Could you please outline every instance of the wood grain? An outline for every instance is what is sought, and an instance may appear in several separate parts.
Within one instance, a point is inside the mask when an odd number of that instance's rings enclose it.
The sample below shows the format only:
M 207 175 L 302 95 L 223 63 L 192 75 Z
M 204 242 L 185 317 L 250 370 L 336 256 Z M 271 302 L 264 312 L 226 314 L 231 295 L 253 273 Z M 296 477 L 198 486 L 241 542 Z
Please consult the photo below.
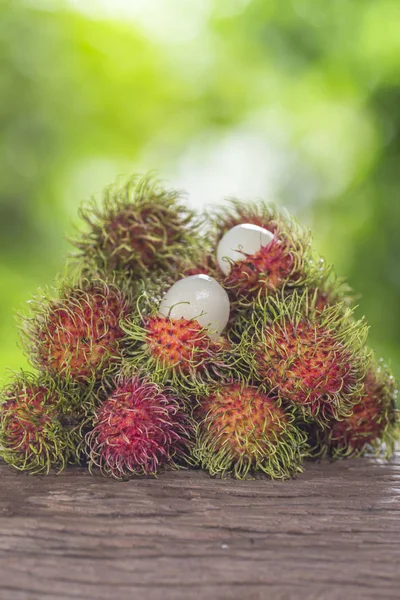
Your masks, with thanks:
M 166 473 L 156 480 L 142 479 L 121 483 L 89 475 L 82 469 L 71 469 L 58 476 L 34 477 L 14 472 L 0 465 L 0 600 L 123 600 L 134 598 L 147 600 L 236 599 L 246 600 L 299 598 L 314 599 L 400 598 L 400 459 L 399 455 L 391 464 L 365 459 L 338 463 L 308 464 L 305 473 L 293 481 L 273 482 L 263 479 L 244 482 L 212 479 L 198 470 Z

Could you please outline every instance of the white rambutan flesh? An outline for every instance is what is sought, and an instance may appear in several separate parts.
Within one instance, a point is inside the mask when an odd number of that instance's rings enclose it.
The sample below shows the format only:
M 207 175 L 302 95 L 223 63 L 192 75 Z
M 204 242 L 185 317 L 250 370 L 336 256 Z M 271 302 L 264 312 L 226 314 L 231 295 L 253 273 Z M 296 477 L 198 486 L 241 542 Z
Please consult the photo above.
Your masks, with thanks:
M 210 337 L 215 339 L 219 336 L 226 326 L 229 320 L 230 308 L 229 298 L 226 292 L 216 280 L 206 275 L 200 274 L 184 278 L 176 282 L 168 291 L 165 295 L 159 307 L 159 315 L 173 319 L 177 319 L 184 318 L 190 320 L 195 320 L 202 326 L 208 329 Z
M 261 248 L 266 246 L 273 240 L 274 236 L 271 232 L 264 228 L 257 225 L 245 223 L 237 225 L 225 233 L 218 244 L 217 251 L 217 261 L 221 270 L 225 275 L 229 275 L 233 263 L 239 262 L 245 260 L 247 256 L 256 254 Z

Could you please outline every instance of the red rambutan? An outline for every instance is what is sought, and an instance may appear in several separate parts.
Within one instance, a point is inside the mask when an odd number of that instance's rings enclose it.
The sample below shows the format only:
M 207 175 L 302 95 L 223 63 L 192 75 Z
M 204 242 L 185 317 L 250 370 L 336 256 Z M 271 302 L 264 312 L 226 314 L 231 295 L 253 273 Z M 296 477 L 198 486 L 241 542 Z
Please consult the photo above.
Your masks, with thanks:
M 260 201 L 258 202 L 245 202 L 235 199 L 230 199 L 229 202 L 222 207 L 218 208 L 208 215 L 214 231 L 214 246 L 222 236 L 228 231 L 237 225 L 248 223 L 264 228 L 274 234 L 279 233 L 280 231 L 289 229 L 290 217 L 278 211 L 277 207 L 273 204 Z
M 88 452 L 90 461 L 89 468 L 98 467 L 104 474 L 119 478 L 124 478 L 135 475 L 154 475 L 165 466 L 176 466 L 176 460 L 183 460 L 188 446 L 191 429 L 188 417 L 184 413 L 179 402 L 170 391 L 161 389 L 158 385 L 137 377 L 120 376 L 115 382 L 115 387 L 106 400 L 100 406 L 95 414 L 93 430 L 87 435 Z
M 332 271 L 327 270 L 321 272 L 318 280 L 314 281 L 308 288 L 309 302 L 314 304 L 316 310 L 322 312 L 325 308 L 336 305 L 341 304 L 344 310 L 353 307 L 357 297 L 345 279 L 340 278 Z
M 220 376 L 221 372 L 226 366 L 228 343 L 223 337 L 216 340 L 211 339 L 207 328 L 203 327 L 195 319 L 189 320 L 184 318 L 174 319 L 153 314 L 144 318 L 141 322 L 137 319 L 124 325 L 124 329 L 131 344 L 126 361 L 131 367 L 150 373 L 153 380 L 162 384 L 167 383 L 182 391 L 186 389 L 191 390 L 203 382 Z
M 159 182 L 148 177 L 133 177 L 124 185 L 109 186 L 104 192 L 103 207 L 99 209 L 95 202 L 82 210 L 81 215 L 88 225 L 89 231 L 73 242 L 80 251 L 80 256 L 87 268 L 102 272 L 121 273 L 134 279 L 143 277 L 158 270 L 167 271 L 175 270 L 182 254 L 190 255 L 198 238 L 198 220 L 194 211 L 189 210 L 181 200 L 181 193 L 177 191 L 164 191 Z
M 197 431 L 194 455 L 202 467 L 212 475 L 222 475 L 231 474 L 238 478 L 245 478 L 250 472 L 259 471 L 266 473 L 272 478 L 285 478 L 301 470 L 301 464 L 305 448 L 305 436 L 293 425 L 294 419 L 290 412 L 282 406 L 277 397 L 266 393 L 254 386 L 231 382 L 223 385 L 214 385 L 206 396 L 199 397 L 199 406 L 195 412 Z
M 267 245 L 263 246 L 254 254 L 249 254 L 242 250 L 239 241 L 237 251 L 243 255 L 243 259 L 236 262 L 231 262 L 229 272 L 223 279 L 224 285 L 230 293 L 232 303 L 247 304 L 257 297 L 264 297 L 273 293 L 282 288 L 288 289 L 301 287 L 317 277 L 321 270 L 321 264 L 316 262 L 312 255 L 309 231 L 303 231 L 293 219 L 286 215 L 280 214 L 275 206 L 263 203 L 255 204 L 247 204 L 236 201 L 232 201 L 223 215 L 221 210 L 214 213 L 215 247 L 226 232 L 238 225 L 249 224 L 256 225 L 273 233 L 274 237 Z
M 0 411 L 0 454 L 7 463 L 20 470 L 28 470 L 34 473 L 48 472 L 52 466 L 61 470 L 68 464 L 77 463 L 79 459 L 84 427 L 87 420 L 84 394 L 71 384 L 68 386 L 47 377 L 37 377 L 30 374 L 23 373 L 3 390 Z
M 186 277 L 203 274 L 211 277 L 217 280 L 221 280 L 221 275 L 218 270 L 215 257 L 211 252 L 207 253 L 203 253 L 191 259 L 184 259 L 179 267 L 179 272 L 182 277 Z
M 255 255 L 247 255 L 245 259 L 232 265 L 231 271 L 224 280 L 224 286 L 234 294 L 252 298 L 260 294 L 266 295 L 279 289 L 285 284 L 296 285 L 304 281 L 303 261 L 301 255 L 294 251 L 290 243 L 285 243 L 279 239 L 273 239 L 268 245 L 263 247 Z
M 334 458 L 338 458 L 362 454 L 367 447 L 380 446 L 381 442 L 385 442 L 386 455 L 390 456 L 394 450 L 394 434 L 396 419 L 395 401 L 397 394 L 396 384 L 393 377 L 382 364 L 379 368 L 370 368 L 365 376 L 362 398 L 353 408 L 352 415 L 342 420 L 338 420 L 331 423 L 328 432 L 328 452 Z
M 124 334 L 119 322 L 128 316 L 130 309 L 128 299 L 115 285 L 99 281 L 85 282 L 77 286 L 65 286 L 61 289 L 58 300 L 41 299 L 34 304 L 34 317 L 26 321 L 27 327 L 23 330 L 34 365 L 42 370 L 62 376 L 68 376 L 74 379 L 87 381 L 99 377 L 116 367 L 121 360 Z
M 295 405 L 303 414 L 324 422 L 332 418 L 342 418 L 351 414 L 352 407 L 360 400 L 368 357 L 364 349 L 367 332 L 367 327 L 363 321 L 355 321 L 350 310 L 345 311 L 340 304 L 320 312 L 308 300 L 308 292 L 301 295 L 295 293 L 289 298 L 272 297 L 265 304 L 260 306 L 253 319 L 253 325 L 247 333 L 244 343 L 244 357 L 252 364 L 254 377 L 269 388 L 274 390 L 281 399 Z

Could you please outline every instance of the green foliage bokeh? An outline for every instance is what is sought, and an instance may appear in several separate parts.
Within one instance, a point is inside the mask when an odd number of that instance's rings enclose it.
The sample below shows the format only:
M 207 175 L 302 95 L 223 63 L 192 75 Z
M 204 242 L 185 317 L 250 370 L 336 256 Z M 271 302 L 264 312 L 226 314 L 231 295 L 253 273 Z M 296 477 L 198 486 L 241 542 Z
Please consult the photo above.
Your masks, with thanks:
M 275 176 L 274 198 L 312 227 L 318 248 L 360 294 L 358 314 L 366 314 L 371 326 L 370 342 L 390 362 L 400 376 L 400 155 L 400 5 L 397 0 L 331 0 L 296 0 L 286 3 L 270 0 L 216 0 L 203 3 L 172 2 L 176 22 L 158 23 L 158 35 L 139 18 L 103 14 L 99 3 L 98 10 L 79 12 L 73 2 L 2 2 L 0 12 L 0 374 L 27 364 L 17 343 L 14 312 L 23 308 L 38 286 L 46 286 L 62 268 L 68 246 L 64 236 L 71 234 L 80 202 L 122 173 L 154 169 L 174 183 L 174 175 L 183 169 L 189 152 L 192 166 L 199 162 L 199 176 L 192 185 L 201 185 L 204 156 L 218 156 L 221 140 L 237 139 L 243 132 L 269 144 L 272 156 L 280 155 L 279 177 Z M 247 150 L 261 171 L 265 165 L 256 144 Z M 228 162 L 227 171 L 234 180 L 237 168 Z M 266 161 L 260 187 L 272 168 Z

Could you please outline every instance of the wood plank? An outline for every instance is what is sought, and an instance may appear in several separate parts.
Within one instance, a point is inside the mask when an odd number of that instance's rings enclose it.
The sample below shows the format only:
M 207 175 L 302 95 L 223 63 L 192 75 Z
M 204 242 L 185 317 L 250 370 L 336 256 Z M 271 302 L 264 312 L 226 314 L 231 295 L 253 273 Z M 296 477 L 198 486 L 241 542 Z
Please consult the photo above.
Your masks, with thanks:
M 367 459 L 308 465 L 304 474 L 288 482 L 271 482 L 265 479 L 242 481 L 212 479 L 201 471 L 169 472 L 156 479 L 139 479 L 123 483 L 88 475 L 82 468 L 70 469 L 58 476 L 36 477 L 14 472 L 4 465 L 0 465 L 0 600 L 125 600 L 132 597 L 148 600 L 229 599 L 254 600 L 263 598 L 350 599 L 400 598 L 400 455 L 390 465 Z

